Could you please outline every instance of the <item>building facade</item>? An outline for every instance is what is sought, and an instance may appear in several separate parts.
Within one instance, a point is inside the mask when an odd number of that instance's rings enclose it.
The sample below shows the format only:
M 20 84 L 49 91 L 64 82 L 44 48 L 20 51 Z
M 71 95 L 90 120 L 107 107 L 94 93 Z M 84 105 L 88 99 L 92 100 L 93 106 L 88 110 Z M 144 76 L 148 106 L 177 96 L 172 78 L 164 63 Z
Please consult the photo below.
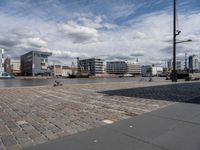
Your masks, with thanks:
M 142 74 L 141 73 L 141 66 L 139 64 L 127 63 L 127 74 L 138 75 Z
M 111 62 L 107 62 L 106 65 L 106 72 L 110 74 L 126 74 L 127 72 L 127 63 L 124 61 L 113 61 Z
M 12 73 L 11 66 L 11 59 L 7 57 L 4 61 L 4 71 L 7 73 L 11 74 Z
M 163 67 L 158 67 L 154 66 L 153 68 L 152 66 L 152 76 L 158 76 L 162 74 L 163 72 Z
M 90 75 L 95 76 L 103 74 L 103 63 L 102 59 L 95 58 L 87 59 L 79 60 L 79 57 L 77 60 L 78 69 L 78 73 L 79 75 L 83 74 L 87 74 Z
M 4 49 L 0 49 L 0 74 L 4 72 L 5 72 L 4 67 Z
M 183 61 L 179 60 L 177 60 L 176 63 L 176 70 L 183 70 L 184 68 Z M 173 59 L 172 61 L 171 59 L 167 61 L 167 67 L 169 71 L 173 70 Z
M 21 75 L 21 68 L 20 70 L 21 66 L 20 60 L 17 60 L 11 59 L 11 73 L 16 76 L 17 76 Z
M 122 75 L 124 74 L 139 75 L 141 74 L 141 66 L 139 64 L 129 63 L 125 61 L 113 61 L 111 62 L 107 62 L 106 65 L 106 69 L 107 73 L 112 74 L 120 74 L 118 75 L 122 74 Z
M 152 76 L 152 66 L 150 65 L 144 65 L 146 66 L 142 66 L 142 76 Z
M 52 76 L 57 77 L 61 77 L 62 75 L 62 66 L 60 65 L 52 65 L 50 68 L 50 69 L 52 72 Z
M 27 76 L 38 76 L 36 75 L 49 76 L 51 73 L 50 69 L 49 71 L 48 62 L 48 57 L 52 55 L 52 53 L 47 52 L 31 51 L 21 56 L 21 71 L 22 75 Z
M 71 75 L 76 73 L 74 71 L 73 73 L 73 68 L 72 68 L 68 66 L 62 66 L 62 76 L 64 77 L 68 77 L 69 75 L 70 74 Z
M 190 71 L 195 71 L 199 70 L 199 59 L 197 55 L 191 55 L 193 56 L 189 56 L 189 60 L 188 65 Z
M 163 67 L 159 67 L 148 65 L 144 66 L 142 66 L 142 76 L 158 76 L 162 74 L 163 72 Z

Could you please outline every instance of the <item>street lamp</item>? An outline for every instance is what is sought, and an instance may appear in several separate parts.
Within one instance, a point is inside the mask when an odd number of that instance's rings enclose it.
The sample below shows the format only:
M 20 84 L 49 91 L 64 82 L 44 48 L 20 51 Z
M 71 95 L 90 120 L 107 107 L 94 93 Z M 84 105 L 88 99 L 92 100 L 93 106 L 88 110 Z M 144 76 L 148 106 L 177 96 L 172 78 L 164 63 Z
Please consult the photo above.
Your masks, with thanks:
M 172 82 L 177 82 L 177 78 L 176 65 L 176 36 L 180 34 L 181 31 L 178 31 L 177 33 L 176 28 L 176 0 L 173 0 L 173 63 L 172 78 Z
M 184 41 L 176 41 L 176 37 L 181 33 L 181 31 L 176 29 L 176 0 L 173 0 L 173 63 L 172 78 L 172 82 L 177 82 L 177 77 L 176 62 L 176 44 L 187 42 L 191 42 L 192 41 L 191 39 Z

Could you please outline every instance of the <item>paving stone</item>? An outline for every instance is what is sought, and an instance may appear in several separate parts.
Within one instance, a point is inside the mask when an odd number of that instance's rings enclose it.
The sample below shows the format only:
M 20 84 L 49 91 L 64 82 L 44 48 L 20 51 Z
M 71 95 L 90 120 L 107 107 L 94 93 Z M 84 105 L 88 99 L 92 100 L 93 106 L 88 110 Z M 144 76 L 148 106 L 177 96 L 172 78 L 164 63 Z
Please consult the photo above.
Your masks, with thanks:
M 33 140 L 35 144 L 39 144 L 47 142 L 49 140 L 44 136 L 39 136 L 41 137 L 37 137 L 33 139 Z
M 24 132 L 26 131 L 20 130 L 15 132 L 12 134 L 16 137 L 15 138 L 19 139 L 17 138 L 28 138 L 28 135 Z
M 23 148 L 18 144 L 11 146 L 6 149 L 8 150 L 21 150 Z
M 26 126 L 28 127 L 24 127 L 23 130 L 24 130 L 26 134 L 33 134 L 31 133 L 36 132 L 36 129 L 35 128 L 31 126 Z
M 0 126 L 0 136 L 7 136 L 11 134 L 9 130 L 7 130 L 9 129 L 5 127 L 7 126 Z
M 43 142 L 62 136 L 75 134 L 92 128 L 100 127 L 106 125 L 101 120 L 111 120 L 115 122 L 148 112 L 162 108 L 180 101 L 180 102 L 189 103 L 187 100 L 200 95 L 199 87 L 200 83 L 196 82 L 180 83 L 171 85 L 171 82 L 166 81 L 152 82 L 138 82 L 133 81 L 128 83 L 114 83 L 98 84 L 76 85 L 67 85 L 59 88 L 47 87 L 16 88 L 0 89 L 1 94 L 0 101 L 0 136 L 4 137 L 9 136 L 12 140 L 14 135 L 18 144 L 20 138 L 29 139 L 37 139 L 34 144 L 40 143 L 39 140 L 41 138 Z M 194 115 L 191 119 L 186 118 L 186 121 L 189 121 L 199 123 L 198 113 Z M 177 114 L 177 118 L 182 115 Z M 196 102 L 196 100 L 190 102 L 192 103 Z
M 13 146 L 13 145 L 17 144 L 17 142 L 14 138 L 14 137 L 10 135 L 11 136 L 5 136 L 1 137 L 2 142 L 5 147 L 9 146 Z
M 50 140 L 52 140 L 58 138 L 58 135 L 55 134 L 50 131 L 48 131 L 43 134 Z
M 29 147 L 33 145 L 34 144 L 32 140 L 28 138 L 21 138 L 19 139 L 18 140 L 19 144 L 23 147 Z
M 0 138 L 0 150 L 3 150 L 3 144 Z
M 6 121 L 6 123 L 5 123 L 8 127 L 10 129 L 14 128 L 18 128 L 18 127 L 15 122 L 11 121 Z
M 31 132 L 29 132 L 28 135 L 31 139 L 34 139 L 41 136 L 41 134 L 39 132 L 35 131 Z

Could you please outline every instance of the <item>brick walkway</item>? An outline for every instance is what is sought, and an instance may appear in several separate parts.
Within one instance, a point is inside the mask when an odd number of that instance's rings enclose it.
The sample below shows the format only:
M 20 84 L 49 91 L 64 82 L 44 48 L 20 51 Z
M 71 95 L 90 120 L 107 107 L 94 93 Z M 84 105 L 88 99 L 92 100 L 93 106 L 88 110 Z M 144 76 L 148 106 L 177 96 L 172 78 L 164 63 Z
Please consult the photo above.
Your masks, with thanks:
M 13 149 L 15 150 L 39 144 L 64 136 L 73 134 L 93 128 L 105 125 L 104 120 L 110 120 L 114 122 L 132 117 L 136 115 L 141 114 L 167 106 L 176 102 L 165 100 L 154 100 L 150 98 L 118 95 L 107 95 L 104 91 L 132 88 L 140 88 L 147 86 L 166 85 L 171 83 L 169 82 L 130 82 L 128 83 L 118 83 L 96 84 L 72 85 L 68 85 L 61 87 L 42 87 L 18 88 L 0 89 L 0 149 Z M 152 94 L 159 95 L 155 90 Z M 193 89 L 197 91 L 199 89 Z M 195 93 L 199 95 L 199 92 Z

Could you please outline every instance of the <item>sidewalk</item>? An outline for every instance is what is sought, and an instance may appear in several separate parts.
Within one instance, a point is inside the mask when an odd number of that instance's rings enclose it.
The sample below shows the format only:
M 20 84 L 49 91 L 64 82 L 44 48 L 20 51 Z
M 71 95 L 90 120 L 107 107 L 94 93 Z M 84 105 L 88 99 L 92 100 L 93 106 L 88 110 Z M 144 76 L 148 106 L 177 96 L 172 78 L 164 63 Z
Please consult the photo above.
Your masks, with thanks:
M 168 107 L 161 109 L 148 113 L 141 115 L 109 125 L 104 126 L 99 128 L 93 129 L 80 133 L 70 136 L 68 136 L 33 147 L 26 148 L 26 150 L 66 150 L 200 150 L 200 105 L 196 102 L 200 101 L 200 97 L 190 101 L 195 101 L 196 104 L 184 103 L 177 103 Z

